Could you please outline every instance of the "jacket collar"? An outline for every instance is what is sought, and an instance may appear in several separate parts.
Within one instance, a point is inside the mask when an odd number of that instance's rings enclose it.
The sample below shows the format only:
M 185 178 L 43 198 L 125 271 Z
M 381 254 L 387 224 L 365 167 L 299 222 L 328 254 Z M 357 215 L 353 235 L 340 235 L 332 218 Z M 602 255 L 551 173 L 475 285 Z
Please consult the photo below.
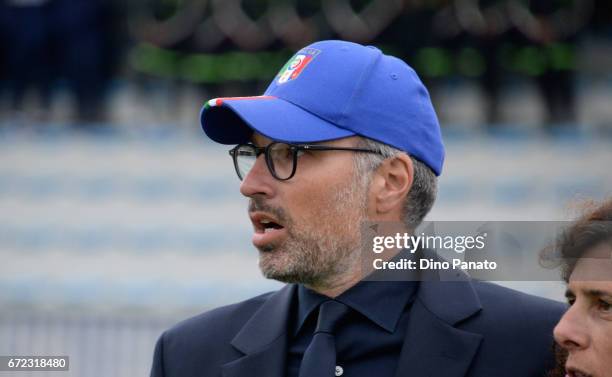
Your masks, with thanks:
M 223 365 L 222 370 L 223 377 L 250 377 L 254 376 L 271 377 L 281 377 L 285 375 L 286 361 L 286 356 L 288 345 L 288 324 L 293 299 L 296 289 L 296 285 L 289 285 L 270 295 L 260 308 L 246 323 L 230 343 L 245 356 Z
M 412 305 L 407 332 L 398 364 L 397 376 L 422 377 L 436 375 L 443 375 L 449 377 L 464 377 L 482 341 L 482 335 L 458 329 L 455 325 L 477 314 L 482 308 L 478 297 L 470 280 L 454 281 L 438 281 L 429 280 L 420 282 L 416 300 Z M 272 294 L 246 323 L 231 342 L 234 347 L 246 355 L 222 366 L 223 377 L 249 377 L 253 376 L 282 377 L 285 373 L 288 344 L 289 319 L 293 300 L 297 293 L 296 285 L 288 285 Z
M 483 308 L 470 280 L 462 281 L 425 281 L 421 282 L 418 295 L 411 309 L 409 322 L 397 369 L 396 376 L 426 377 L 431 376 L 460 377 L 465 376 L 483 338 L 481 334 L 465 331 L 454 326 L 476 314 Z
M 420 283 L 417 298 L 424 307 L 435 316 L 442 321 L 452 326 L 466 319 L 479 312 L 482 308 L 480 301 L 471 281 L 471 280 L 446 281 L 424 281 Z
M 293 297 L 296 293 L 296 285 L 290 284 L 273 293 L 246 323 L 230 343 L 240 351 L 246 354 L 254 353 L 263 349 L 281 336 L 286 334 L 288 330 L 288 325 Z

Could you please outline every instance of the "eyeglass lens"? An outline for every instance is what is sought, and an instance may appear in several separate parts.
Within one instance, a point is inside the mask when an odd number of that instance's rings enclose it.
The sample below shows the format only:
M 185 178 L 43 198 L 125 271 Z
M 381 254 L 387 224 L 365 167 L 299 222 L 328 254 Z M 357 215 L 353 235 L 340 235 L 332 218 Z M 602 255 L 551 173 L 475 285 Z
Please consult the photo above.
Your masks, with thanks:
M 236 169 L 240 179 L 243 180 L 255 164 L 257 158 L 255 149 L 251 146 L 247 145 L 239 146 L 235 152 L 235 159 Z
M 275 177 L 282 180 L 290 177 L 294 168 L 294 162 L 293 151 L 290 145 L 282 143 L 274 143 L 268 146 L 268 153 L 266 162 L 272 173 Z M 236 167 L 240 179 L 244 179 L 253 167 L 256 161 L 257 157 L 256 149 L 250 145 L 243 145 L 238 147 L 235 154 L 236 160 Z
M 291 175 L 293 168 L 293 151 L 289 145 L 281 143 L 275 143 L 270 145 L 269 152 L 269 159 L 271 166 L 272 170 L 278 179 L 287 179 Z

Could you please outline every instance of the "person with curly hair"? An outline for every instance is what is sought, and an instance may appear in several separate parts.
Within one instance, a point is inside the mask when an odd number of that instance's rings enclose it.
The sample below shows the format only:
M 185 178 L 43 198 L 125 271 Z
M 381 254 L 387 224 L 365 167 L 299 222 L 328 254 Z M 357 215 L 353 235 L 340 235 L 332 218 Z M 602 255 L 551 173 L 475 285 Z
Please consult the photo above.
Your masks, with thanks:
M 579 377 L 612 377 L 612 199 L 608 199 L 603 204 L 589 211 L 562 234 L 556 246 L 562 261 L 562 278 L 567 284 L 566 297 L 570 306 L 555 328 L 554 335 L 557 345 L 557 368 L 548 375 L 552 377 L 560 376 Z

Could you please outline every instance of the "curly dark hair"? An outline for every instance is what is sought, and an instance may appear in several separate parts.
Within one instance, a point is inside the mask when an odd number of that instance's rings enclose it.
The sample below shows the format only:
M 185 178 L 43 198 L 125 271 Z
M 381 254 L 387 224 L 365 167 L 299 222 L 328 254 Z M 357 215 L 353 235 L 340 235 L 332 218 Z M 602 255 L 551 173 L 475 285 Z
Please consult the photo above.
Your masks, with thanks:
M 555 247 L 555 255 L 561 259 L 561 277 L 567 283 L 571 274 L 575 267 L 577 260 L 587 251 L 603 243 L 608 242 L 612 245 L 612 197 L 597 206 L 593 206 L 558 237 Z
M 574 269 L 579 258 L 587 251 L 603 243 L 608 242 L 612 245 L 612 197 L 599 205 L 591 205 L 589 210 L 588 210 L 568 228 L 564 230 L 558 238 L 554 246 L 543 253 L 542 258 L 546 259 L 552 251 L 561 262 L 561 277 L 568 284 L 569 278 Z M 555 357 L 555 367 L 546 374 L 546 377 L 562 377 L 566 376 L 564 365 L 567 359 L 567 351 L 554 342 L 553 349 Z

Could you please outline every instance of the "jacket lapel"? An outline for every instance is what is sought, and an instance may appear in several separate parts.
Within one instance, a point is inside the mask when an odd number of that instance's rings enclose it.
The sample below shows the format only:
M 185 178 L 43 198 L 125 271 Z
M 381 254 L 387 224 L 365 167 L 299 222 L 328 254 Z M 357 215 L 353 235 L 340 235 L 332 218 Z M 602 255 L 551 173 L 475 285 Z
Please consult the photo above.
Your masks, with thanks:
M 481 342 L 482 335 L 455 328 L 455 324 L 477 313 L 482 308 L 470 281 L 443 282 L 439 281 L 422 281 L 420 286 L 418 295 L 411 309 L 408 327 L 397 370 L 396 376 L 424 377 L 429 376 L 460 377 L 465 376 Z
M 412 305 L 408 327 L 397 370 L 396 376 L 424 377 L 429 376 L 461 377 L 465 376 L 482 340 L 482 335 L 455 328 L 456 324 L 478 313 L 481 309 L 480 302 L 470 281 L 429 281 L 421 281 L 416 300 Z M 288 342 L 288 322 L 292 300 L 296 292 L 296 285 L 288 285 L 279 291 L 271 295 L 261 307 L 243 327 L 230 343 L 245 356 L 221 366 L 223 377 L 282 377 L 285 373 Z
M 288 285 L 277 292 L 273 293 L 244 326 L 231 342 L 234 347 L 246 355 L 222 366 L 222 377 L 282 377 L 285 373 L 285 365 L 288 341 L 288 332 L 287 328 L 291 305 L 295 292 L 295 285 Z

